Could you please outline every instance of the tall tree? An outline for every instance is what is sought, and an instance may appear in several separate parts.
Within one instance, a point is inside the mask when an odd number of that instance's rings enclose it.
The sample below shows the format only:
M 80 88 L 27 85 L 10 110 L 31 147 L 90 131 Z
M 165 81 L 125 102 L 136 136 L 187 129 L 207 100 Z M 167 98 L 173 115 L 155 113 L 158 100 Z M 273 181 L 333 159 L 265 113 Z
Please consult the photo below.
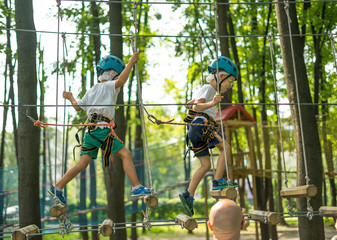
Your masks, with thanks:
M 299 98 L 299 103 L 312 103 L 305 63 L 303 54 L 304 50 L 304 38 L 299 36 L 299 26 L 297 18 L 296 5 L 292 3 L 285 7 L 282 1 L 278 0 L 276 4 L 277 24 L 280 35 L 290 35 L 289 27 L 292 33 L 298 36 L 281 36 L 280 39 L 283 63 L 289 101 L 291 103 L 298 103 L 297 99 Z M 296 146 L 297 158 L 297 174 L 298 178 L 297 185 L 306 185 L 306 179 L 305 164 L 307 164 L 308 172 L 308 176 L 310 179 L 310 183 L 315 185 L 318 190 L 317 195 L 311 199 L 311 205 L 315 211 L 321 206 L 322 200 L 322 162 L 321 149 L 314 109 L 313 105 L 302 105 L 299 110 L 297 104 L 291 106 L 292 122 L 293 122 Z M 300 239 L 304 239 L 308 240 L 313 239 L 324 239 L 324 229 L 322 217 L 314 217 L 311 221 L 307 218 L 299 218 L 299 233 Z M 297 201 L 297 208 L 298 212 L 307 211 L 307 202 L 305 198 L 299 198 Z M 289 10 L 290 26 L 288 26 L 287 9 Z M 293 50 L 291 47 L 291 38 L 293 43 Z M 296 83 L 299 86 L 296 90 Z M 294 81 L 297 77 L 297 83 Z M 302 126 L 299 122 L 302 121 Z
M 41 226 L 40 215 L 39 184 L 39 163 L 40 129 L 34 126 L 28 118 L 21 113 L 19 116 L 18 132 L 19 140 L 18 145 L 20 150 L 18 154 L 18 161 L 19 183 L 18 189 L 19 197 L 19 216 L 20 226 L 26 226 L 30 224 L 35 224 L 40 227 Z M 18 95 L 19 103 L 37 105 L 37 86 L 36 61 L 36 35 L 33 17 L 33 7 L 32 0 L 15 0 L 15 14 L 16 26 L 18 30 L 16 33 L 18 60 Z M 37 114 L 36 107 L 31 107 L 29 112 L 30 116 L 37 120 Z M 41 237 L 36 238 L 41 240 Z

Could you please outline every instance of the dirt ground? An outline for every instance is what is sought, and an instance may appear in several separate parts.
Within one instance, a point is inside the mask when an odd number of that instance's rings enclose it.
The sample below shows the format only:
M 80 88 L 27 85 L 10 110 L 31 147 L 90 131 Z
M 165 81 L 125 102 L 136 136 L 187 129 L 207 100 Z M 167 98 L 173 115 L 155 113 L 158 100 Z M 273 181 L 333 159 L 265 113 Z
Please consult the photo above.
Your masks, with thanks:
M 153 235 L 149 236 L 142 236 L 137 239 L 141 240 L 196 240 L 206 240 L 205 231 L 193 231 L 193 234 L 188 234 L 185 230 L 185 232 L 171 234 L 171 235 L 159 233 L 157 236 Z M 295 226 L 277 226 L 278 235 L 280 240 L 286 239 L 287 240 L 299 240 L 298 233 L 298 228 Z M 241 240 L 256 240 L 255 231 L 255 226 L 250 226 L 247 231 L 241 231 Z M 325 227 L 325 239 L 330 240 L 333 236 L 337 235 L 337 231 L 332 227 Z M 209 240 L 213 240 L 211 232 Z

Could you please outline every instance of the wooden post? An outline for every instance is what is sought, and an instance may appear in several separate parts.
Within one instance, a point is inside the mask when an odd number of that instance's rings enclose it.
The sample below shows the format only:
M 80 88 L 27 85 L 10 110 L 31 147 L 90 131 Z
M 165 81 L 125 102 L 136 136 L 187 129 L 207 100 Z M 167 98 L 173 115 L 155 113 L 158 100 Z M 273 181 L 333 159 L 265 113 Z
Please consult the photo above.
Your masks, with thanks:
M 62 215 L 66 214 L 67 210 L 68 212 L 69 207 L 67 205 L 61 204 L 57 204 L 53 206 L 52 206 L 50 210 L 49 211 L 49 212 L 52 217 L 56 217 L 57 218 L 61 216 Z
M 279 223 L 281 219 L 279 214 L 275 212 L 271 212 L 258 210 L 253 210 L 249 213 L 252 219 L 253 218 L 262 218 L 257 221 L 262 222 L 266 222 L 270 224 L 275 225 Z
M 149 195 L 145 197 L 144 198 L 144 203 L 150 208 L 156 207 L 158 204 L 158 198 L 154 195 Z
M 188 216 L 184 214 L 179 214 L 176 218 L 176 223 L 178 223 L 182 224 L 182 226 L 186 229 L 191 231 L 195 229 L 197 226 L 196 220 L 191 217 Z
M 211 196 L 217 199 L 221 199 L 226 198 L 233 200 L 235 200 L 237 196 L 237 191 L 233 188 L 223 188 L 225 189 L 216 190 L 212 190 L 211 192 Z
M 110 236 L 112 234 L 113 230 L 113 221 L 110 219 L 105 219 L 101 225 L 100 228 L 100 233 L 104 236 Z
M 280 193 L 280 196 L 286 198 L 305 197 L 312 197 L 316 196 L 317 192 L 317 187 L 313 185 L 301 185 L 303 186 L 299 186 L 291 188 L 282 189 Z
M 15 240 L 26 240 L 26 235 L 28 234 L 32 234 L 40 232 L 37 226 L 33 224 L 20 229 L 14 231 L 12 235 L 12 239 Z
M 255 155 L 254 149 L 253 138 L 252 133 L 250 125 L 249 127 L 247 127 L 248 142 L 249 148 L 249 156 L 252 169 L 257 169 L 257 165 Z M 253 196 L 254 208 L 256 209 L 258 208 L 257 199 L 256 180 L 256 174 L 255 176 L 256 171 L 253 171 L 252 175 L 253 187 Z M 256 238 L 257 239 L 259 239 L 258 224 L 259 223 L 255 222 Z

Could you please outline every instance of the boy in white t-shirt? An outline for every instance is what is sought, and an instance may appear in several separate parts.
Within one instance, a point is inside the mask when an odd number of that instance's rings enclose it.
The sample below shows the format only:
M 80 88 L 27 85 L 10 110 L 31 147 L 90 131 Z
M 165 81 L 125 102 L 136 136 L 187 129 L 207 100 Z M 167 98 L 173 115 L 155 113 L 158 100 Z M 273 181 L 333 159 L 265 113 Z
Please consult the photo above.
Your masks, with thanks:
M 71 102 L 76 111 L 86 110 L 91 123 L 108 123 L 114 119 L 117 97 L 121 87 L 125 84 L 133 67 L 139 59 L 139 52 L 134 53 L 129 62 L 126 66 L 119 58 L 111 55 L 106 56 L 99 61 L 96 67 L 100 82 L 88 90 L 82 99 L 76 101 L 71 92 L 63 91 L 63 97 Z M 81 172 L 86 169 L 91 160 L 97 158 L 98 149 L 102 147 L 104 154 L 104 160 L 105 166 L 109 166 L 110 157 L 114 152 L 123 160 L 123 168 L 130 181 L 132 186 L 131 195 L 132 197 L 148 195 L 151 194 L 150 189 L 146 188 L 139 182 L 132 159 L 132 155 L 119 139 L 113 136 L 111 130 L 108 126 L 98 126 L 95 128 L 90 126 L 85 133 L 80 160 L 76 165 L 69 169 L 61 179 L 55 184 L 56 190 L 52 185 L 49 190 L 49 193 L 54 196 L 55 192 L 61 203 L 66 204 L 66 200 L 63 195 L 62 190 L 66 185 L 69 182 Z
M 187 214 L 191 216 L 194 214 L 193 205 L 195 191 L 198 185 L 205 175 L 209 170 L 211 166 L 209 149 L 216 147 L 220 150 L 220 154 L 218 158 L 216 171 L 212 185 L 212 189 L 215 190 L 230 187 L 237 187 L 237 184 L 232 182 L 228 183 L 223 177 L 225 166 L 225 156 L 221 134 L 217 128 L 214 119 L 216 115 L 216 105 L 221 102 L 223 97 L 217 91 L 219 86 L 221 94 L 232 88 L 232 83 L 237 79 L 238 73 L 236 65 L 227 57 L 220 56 L 217 61 L 214 59 L 208 67 L 209 75 L 206 80 L 210 84 L 205 84 L 198 92 L 195 99 L 190 101 L 189 103 L 196 103 L 193 106 L 193 111 L 189 109 L 189 115 L 183 120 L 197 124 L 205 124 L 214 126 L 210 128 L 206 126 L 191 125 L 188 130 L 188 138 L 192 145 L 192 149 L 196 157 L 200 160 L 201 166 L 197 169 L 193 175 L 187 190 L 179 195 L 179 196 Z M 225 140 L 227 159 L 229 158 L 230 150 L 229 144 Z M 220 73 L 216 73 L 218 69 Z

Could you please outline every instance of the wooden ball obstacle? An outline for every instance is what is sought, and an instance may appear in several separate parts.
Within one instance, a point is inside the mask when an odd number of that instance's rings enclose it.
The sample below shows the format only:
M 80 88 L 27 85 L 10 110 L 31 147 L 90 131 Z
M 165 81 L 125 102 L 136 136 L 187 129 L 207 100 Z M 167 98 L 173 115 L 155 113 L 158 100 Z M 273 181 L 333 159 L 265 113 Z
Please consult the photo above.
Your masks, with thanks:
M 254 219 L 254 218 L 258 220 L 256 221 L 267 223 L 272 225 L 276 225 L 276 224 L 280 223 L 281 219 L 280 214 L 276 213 L 277 212 L 273 212 L 258 210 L 253 210 L 249 212 L 250 218 Z
M 153 208 L 157 206 L 158 204 L 158 198 L 154 195 L 149 195 L 145 197 L 144 198 L 144 202 L 149 208 Z
M 34 224 L 32 224 L 14 231 L 12 235 L 12 239 L 15 240 L 24 240 L 28 239 L 26 237 L 27 234 L 34 234 L 39 232 L 39 228 Z
M 323 215 L 330 216 L 336 216 L 337 214 L 337 207 L 335 206 L 322 206 L 319 209 L 319 213 L 320 211 Z
M 110 219 L 105 219 L 101 225 L 99 230 L 102 235 L 105 236 L 110 236 L 113 232 L 113 221 Z
M 288 198 L 305 197 L 313 197 L 317 195 L 317 187 L 313 185 L 301 185 L 303 186 L 299 186 L 291 188 L 282 189 L 280 192 L 280 196 L 284 198 Z
M 176 218 L 175 222 L 181 224 L 182 228 L 184 228 L 191 231 L 195 229 L 196 227 L 197 229 L 197 224 L 196 220 L 191 217 L 184 214 L 179 214 Z
M 50 210 L 49 211 L 50 215 L 53 217 L 59 218 L 61 215 L 65 215 L 66 213 L 69 209 L 70 208 L 66 205 L 61 204 L 57 204 L 53 206 L 52 206 Z
M 216 190 L 212 190 L 210 193 L 212 197 L 218 199 L 222 199 L 227 198 L 232 200 L 236 199 L 237 195 L 237 191 L 233 188 L 223 188 L 225 189 Z

